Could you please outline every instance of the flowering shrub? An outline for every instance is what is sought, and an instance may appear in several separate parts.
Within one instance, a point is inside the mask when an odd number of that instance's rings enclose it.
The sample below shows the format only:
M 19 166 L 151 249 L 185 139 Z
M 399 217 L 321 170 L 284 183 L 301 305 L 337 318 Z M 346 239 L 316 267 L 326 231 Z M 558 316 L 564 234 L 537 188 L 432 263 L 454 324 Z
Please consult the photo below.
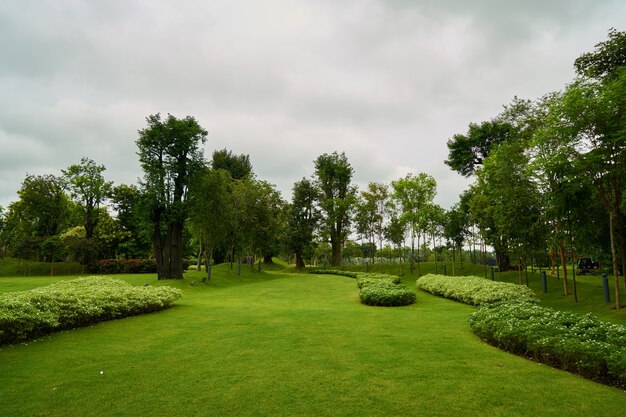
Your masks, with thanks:
M 416 282 L 416 286 L 420 289 L 442 297 L 453 299 L 468 304 L 475 305 L 479 305 L 507 300 L 522 300 L 532 302 L 538 301 L 534 293 L 530 288 L 510 283 L 496 282 L 479 277 L 471 276 L 454 277 L 439 275 L 429 274 L 419 278 Z
M 600 382 L 626 388 L 626 327 L 601 321 L 591 314 L 583 315 L 555 310 L 532 303 L 515 301 L 506 301 L 498 303 L 483 305 L 469 317 L 470 326 L 481 339 L 499 348 Z
M 88 272 L 96 274 L 145 273 L 156 273 L 156 263 L 154 259 L 107 259 L 105 260 L 100 260 L 88 265 Z
M 0 297 L 0 344 L 17 342 L 59 330 L 82 326 L 107 320 L 142 314 L 160 310 L 167 308 L 176 300 L 182 296 L 182 290 L 166 287 L 143 287 L 132 286 L 124 281 L 103 277 L 90 277 L 68 281 L 64 281 L 48 286 L 27 291 L 3 293 Z

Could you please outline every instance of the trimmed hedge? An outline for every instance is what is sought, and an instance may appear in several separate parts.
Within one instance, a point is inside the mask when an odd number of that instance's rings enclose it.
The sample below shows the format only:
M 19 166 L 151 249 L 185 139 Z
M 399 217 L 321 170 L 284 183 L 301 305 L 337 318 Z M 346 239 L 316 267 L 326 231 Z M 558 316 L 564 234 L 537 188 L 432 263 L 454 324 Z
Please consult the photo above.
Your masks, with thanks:
M 103 321 L 147 313 L 168 308 L 171 304 L 182 296 L 182 291 L 170 287 L 132 286 L 124 281 L 103 277 L 89 277 L 68 281 L 62 281 L 48 286 L 26 291 L 4 293 L 0 295 L 0 344 L 18 342 L 60 330 L 87 325 Z
M 416 302 L 416 294 L 403 284 L 395 284 L 388 282 L 382 281 L 377 283 L 370 283 L 361 287 L 360 294 L 360 299 L 363 304 L 374 306 L 402 306 L 412 304 Z
M 583 315 L 560 311 L 526 302 L 508 301 L 482 306 L 470 316 L 469 322 L 472 329 L 481 339 L 499 348 L 606 384 L 626 388 L 626 327 L 601 321 L 591 314 Z
M 530 288 L 512 283 L 496 282 L 488 280 L 484 278 L 473 276 L 464 276 L 454 277 L 439 275 L 429 274 L 419 278 L 416 282 L 417 288 L 439 296 L 456 300 L 471 305 L 480 305 L 507 300 L 522 300 L 530 302 L 539 302 L 534 293 Z

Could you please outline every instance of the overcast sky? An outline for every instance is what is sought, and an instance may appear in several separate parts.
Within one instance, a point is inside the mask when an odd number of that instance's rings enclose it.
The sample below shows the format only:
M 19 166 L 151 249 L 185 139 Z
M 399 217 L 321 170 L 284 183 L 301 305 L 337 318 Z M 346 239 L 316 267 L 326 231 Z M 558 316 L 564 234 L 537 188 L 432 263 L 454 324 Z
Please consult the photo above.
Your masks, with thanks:
M 468 124 L 493 118 L 515 96 L 532 99 L 561 88 L 574 78 L 573 60 L 607 38 L 608 28 L 626 28 L 626 3 L 622 0 L 473 0 L 316 0 L 302 1 L 178 0 L 3 0 L 0 4 L 0 206 L 13 201 L 26 174 L 55 174 L 86 156 L 106 166 L 105 176 L 116 183 L 136 183 L 141 174 L 136 153 L 137 130 L 144 128 L 146 116 L 156 113 L 194 116 L 209 133 L 204 155 L 223 148 L 250 155 L 257 176 L 276 185 L 289 200 L 293 182 L 313 173 L 313 160 L 322 153 L 345 152 L 355 171 L 354 181 L 362 187 L 369 182 L 389 182 L 410 173 L 427 172 L 438 181 L 438 203 L 448 208 L 469 182 L 444 165 L 449 137 L 466 132 Z

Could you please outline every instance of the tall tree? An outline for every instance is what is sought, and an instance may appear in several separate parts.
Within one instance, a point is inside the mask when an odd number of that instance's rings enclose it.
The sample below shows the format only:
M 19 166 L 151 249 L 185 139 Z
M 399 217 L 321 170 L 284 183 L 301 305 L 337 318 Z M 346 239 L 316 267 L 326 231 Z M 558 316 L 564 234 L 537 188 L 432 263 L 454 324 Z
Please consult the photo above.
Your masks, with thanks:
M 87 239 L 92 238 L 97 224 L 99 220 L 99 212 L 101 205 L 110 195 L 112 188 L 112 182 L 106 182 L 102 174 L 107 169 L 102 165 L 98 165 L 91 159 L 83 157 L 80 164 L 71 165 L 67 169 L 62 171 L 68 184 L 72 196 L 82 209 L 84 218 L 84 225 Z
M 351 215 L 356 199 L 356 189 L 351 183 L 353 170 L 344 153 L 321 154 L 315 161 L 315 183 L 320 200 L 319 205 L 323 214 L 322 227 L 322 234 L 330 240 L 332 255 L 331 260 L 332 266 L 340 266 L 342 262 L 341 252 L 343 243 L 348 236 L 351 222 Z
M 183 241 L 182 236 L 184 225 L 188 212 L 188 187 L 195 174 L 202 172 L 205 163 L 200 145 L 206 142 L 207 131 L 202 128 L 194 118 L 190 116 L 180 119 L 170 115 L 163 121 L 159 113 L 146 118 L 148 126 L 139 131 L 139 137 L 136 142 L 141 166 L 144 174 L 141 184 L 148 199 L 151 215 L 153 245 L 157 266 L 158 279 L 182 279 L 183 269 L 182 259 L 183 253 Z
M 319 224 L 320 216 L 319 210 L 316 205 L 317 196 L 317 192 L 312 182 L 305 178 L 296 182 L 293 187 L 292 201 L 289 207 L 286 237 L 286 247 L 290 252 L 295 254 L 296 264 L 297 269 L 301 269 L 305 267 L 304 259 L 309 258 L 313 255 L 314 247 L 314 234 Z

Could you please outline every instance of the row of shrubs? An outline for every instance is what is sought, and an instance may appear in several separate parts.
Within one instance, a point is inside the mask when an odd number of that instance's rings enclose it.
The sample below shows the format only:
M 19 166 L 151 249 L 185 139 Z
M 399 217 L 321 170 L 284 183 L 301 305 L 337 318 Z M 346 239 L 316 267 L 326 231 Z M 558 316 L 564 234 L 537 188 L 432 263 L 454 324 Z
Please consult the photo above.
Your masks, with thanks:
M 156 263 L 154 259 L 107 259 L 96 261 L 88 265 L 87 270 L 89 273 L 96 274 L 121 274 L 144 273 L 156 273 Z
M 374 306 L 400 306 L 409 305 L 415 303 L 416 299 L 415 293 L 402 284 L 400 277 L 392 275 L 376 273 L 369 273 L 333 270 L 312 270 L 310 273 L 339 275 L 357 279 L 357 284 L 360 289 L 360 299 L 363 304 Z
M 420 278 L 416 282 L 417 288 L 430 293 L 447 298 L 453 299 L 464 303 L 476 306 L 506 300 L 522 300 L 530 302 L 539 302 L 532 290 L 527 287 L 510 283 L 491 281 L 484 278 L 472 276 L 465 276 L 453 277 L 441 275 L 428 274 Z
M 609 385 L 626 388 L 626 327 L 601 321 L 591 314 L 583 315 L 546 308 L 533 303 L 516 301 L 506 301 L 493 304 L 484 304 L 470 316 L 470 326 L 480 338 L 499 348 Z
M 87 277 L 69 281 L 63 281 L 47 286 L 26 291 L 8 292 L 0 295 L 0 344 L 13 343 L 41 336 L 55 331 L 87 325 L 107 320 L 142 314 L 165 309 L 182 296 L 182 291 L 170 287 L 132 286 L 124 281 L 103 277 Z

